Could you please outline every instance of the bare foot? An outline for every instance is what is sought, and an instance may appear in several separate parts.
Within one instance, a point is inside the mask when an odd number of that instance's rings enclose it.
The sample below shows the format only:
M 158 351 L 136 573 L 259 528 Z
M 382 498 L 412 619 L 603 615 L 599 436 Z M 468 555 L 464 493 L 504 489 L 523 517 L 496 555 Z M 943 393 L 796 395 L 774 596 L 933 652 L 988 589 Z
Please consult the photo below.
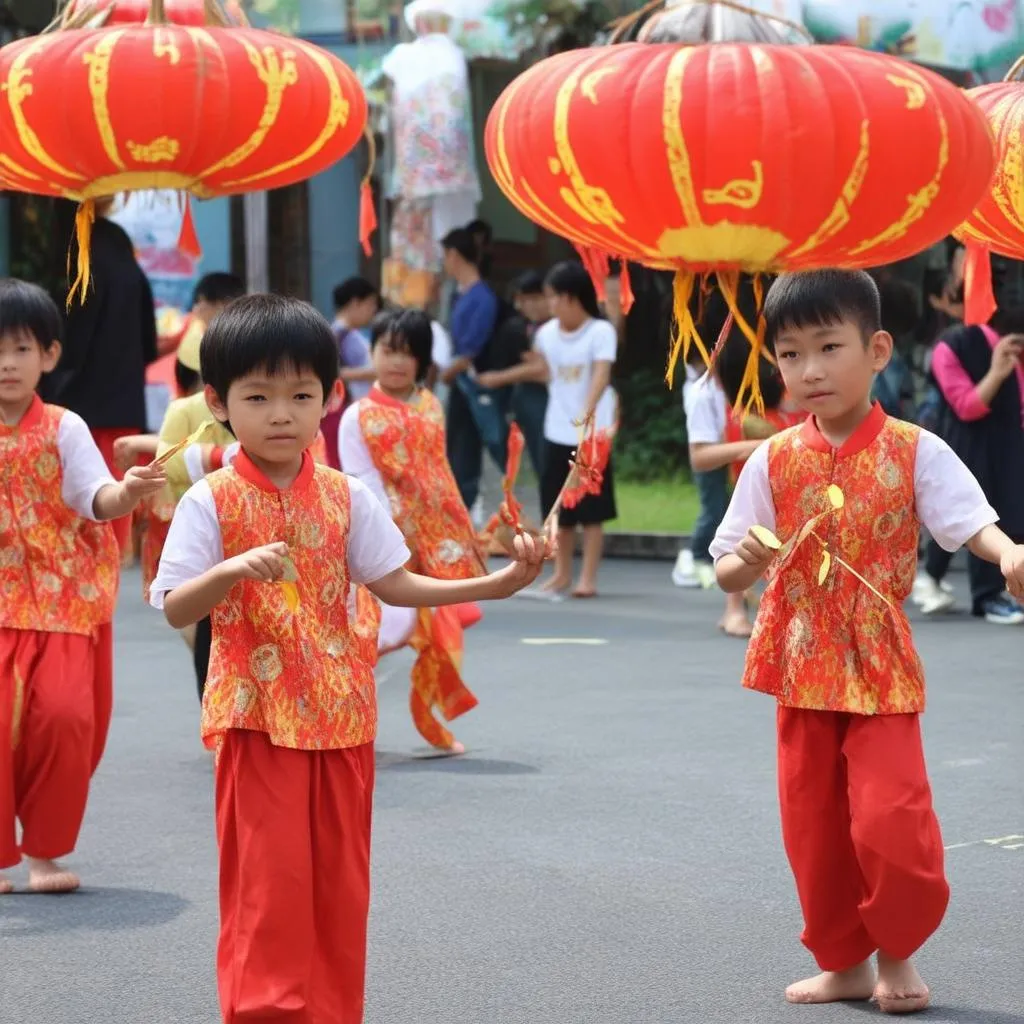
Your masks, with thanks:
M 80 880 L 76 874 L 66 870 L 54 861 L 41 859 L 27 858 L 29 865 L 29 890 L 36 893 L 68 893 L 77 890 L 80 885 Z
M 879 952 L 878 957 L 878 982 L 872 994 L 883 1012 L 895 1014 L 918 1012 L 927 1008 L 930 1000 L 930 991 L 910 960 L 897 960 Z
M 790 1003 L 805 1004 L 815 1004 L 842 1001 L 870 1000 L 875 990 L 875 975 L 871 962 L 868 960 L 848 970 L 837 972 L 824 972 L 816 976 L 792 984 L 786 990 L 786 998 Z
M 721 627 L 728 636 L 743 638 L 748 638 L 752 632 L 752 627 L 744 611 L 727 614 L 722 621 Z
M 541 590 L 551 593 L 559 593 L 569 588 L 571 584 L 571 580 L 553 576 L 541 585 Z
M 0 875 L 0 895 L 5 895 L 14 892 L 14 884 L 4 876 Z

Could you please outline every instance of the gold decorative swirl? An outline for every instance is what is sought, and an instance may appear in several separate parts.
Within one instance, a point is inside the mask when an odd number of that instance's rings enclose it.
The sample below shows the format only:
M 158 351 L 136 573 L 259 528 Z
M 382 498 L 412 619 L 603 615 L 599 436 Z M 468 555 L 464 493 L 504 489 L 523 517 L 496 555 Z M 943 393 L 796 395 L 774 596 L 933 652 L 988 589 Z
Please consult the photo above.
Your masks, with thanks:
M 33 70 L 27 63 L 46 46 L 51 37 L 42 36 L 24 47 L 12 62 L 6 81 L 0 84 L 0 92 L 6 92 L 9 107 L 21 147 L 40 164 L 54 174 L 77 181 L 85 180 L 83 176 L 61 165 L 48 154 L 26 118 L 22 107 L 24 102 L 33 92 L 31 81 Z
M 129 141 L 125 144 L 133 160 L 142 163 L 154 163 L 172 161 L 178 156 L 181 148 L 179 140 L 166 136 L 161 136 L 146 144 L 141 144 Z
M 154 32 L 153 45 L 153 56 L 157 59 L 167 57 L 172 66 L 180 64 L 181 53 L 171 33 L 164 29 L 157 28 Z
M 560 199 L 585 222 L 604 228 L 614 236 L 615 242 L 605 240 L 594 243 L 606 251 L 629 253 L 633 258 L 656 257 L 660 255 L 657 250 L 632 237 L 623 230 L 625 220 L 607 190 L 589 184 L 584 178 L 569 137 L 569 116 L 573 98 L 586 68 L 598 60 L 609 59 L 605 53 L 574 68 L 559 87 L 555 100 L 553 133 L 556 152 L 563 171 L 570 183 L 560 189 Z
M 916 110 L 921 108 L 925 105 L 926 95 L 923 85 L 919 82 L 907 77 L 890 74 L 885 76 L 887 81 L 893 85 L 904 90 L 906 94 L 906 110 Z
M 860 243 L 850 250 L 850 255 L 859 255 L 879 245 L 889 243 L 905 236 L 910 227 L 922 217 L 940 191 L 940 184 L 949 160 L 949 127 L 941 106 L 932 102 L 940 134 L 940 142 L 936 168 L 930 180 L 923 187 L 906 196 L 907 206 L 903 214 L 898 220 L 876 235 Z M 908 66 L 905 73 L 922 87 L 930 98 L 934 100 L 930 84 L 919 73 Z
M 316 47 L 294 40 L 289 44 L 302 52 L 315 63 L 323 75 L 329 87 L 330 101 L 327 119 L 318 135 L 308 147 L 296 156 L 250 176 L 222 183 L 227 187 L 247 185 L 260 180 L 274 177 L 308 161 L 319 152 L 338 130 L 347 124 L 351 109 L 350 101 L 343 95 L 341 83 L 332 64 L 325 54 Z M 294 77 L 286 84 L 293 84 L 299 77 L 292 63 Z M 288 51 L 285 55 L 294 58 L 294 52 Z M 274 122 L 278 112 L 274 112 Z
M 583 77 L 580 88 L 581 94 L 593 104 L 596 105 L 598 101 L 596 92 L 596 88 L 600 81 L 606 77 L 617 73 L 618 68 L 614 67 L 604 67 L 598 69 Z
M 742 209 L 754 209 L 762 199 L 764 183 L 763 166 L 761 160 L 752 160 L 753 179 L 733 179 L 720 188 L 707 188 L 702 191 L 702 200 L 707 205 L 733 205 Z
M 696 227 L 702 225 L 702 217 L 698 206 L 687 145 L 682 130 L 681 121 L 683 102 L 683 80 L 686 69 L 697 49 L 690 47 L 681 47 L 672 57 L 665 75 L 662 118 L 664 140 L 671 177 L 687 226 Z
M 850 210 L 858 196 L 869 168 L 870 142 L 869 120 L 862 119 L 860 129 L 859 148 L 848 176 L 842 187 L 841 192 L 828 216 L 806 242 L 789 254 L 790 258 L 797 258 L 813 250 L 837 234 L 849 224 L 851 217 Z
M 200 177 L 205 178 L 228 168 L 234 167 L 246 160 L 260 147 L 279 116 L 285 90 L 298 81 L 298 72 L 295 61 L 295 53 L 290 40 L 289 48 L 280 52 L 270 46 L 264 46 L 261 52 L 247 40 L 239 39 L 259 80 L 266 87 L 266 96 L 263 110 L 256 128 L 245 142 L 219 161 L 201 173 Z
M 117 168 L 123 170 L 125 166 L 118 149 L 116 138 L 110 117 L 108 102 L 109 80 L 109 71 L 113 53 L 117 43 L 124 34 L 124 30 L 104 32 L 96 42 L 93 50 L 84 54 L 81 61 L 88 67 L 88 77 L 87 86 L 92 102 L 94 119 L 105 153 L 112 164 Z
M 1024 201 L 1024 135 L 1021 130 L 1024 125 L 1018 98 L 1014 95 L 1002 99 L 995 104 L 989 114 L 990 125 L 1003 146 L 1002 159 L 991 189 L 991 196 L 998 210 L 1015 230 L 1024 232 L 1024 218 L 1022 218 L 1021 205 Z

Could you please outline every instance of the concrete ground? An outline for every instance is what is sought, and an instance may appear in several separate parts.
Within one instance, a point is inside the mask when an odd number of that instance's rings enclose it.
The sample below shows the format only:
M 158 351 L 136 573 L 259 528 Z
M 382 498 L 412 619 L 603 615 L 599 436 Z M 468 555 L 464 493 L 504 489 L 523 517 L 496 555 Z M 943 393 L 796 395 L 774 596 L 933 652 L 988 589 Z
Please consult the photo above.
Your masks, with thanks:
M 721 596 L 673 589 L 666 564 L 608 563 L 599 600 L 553 606 L 519 599 L 492 608 L 469 636 L 465 671 L 481 705 L 454 726 L 471 755 L 452 761 L 425 760 L 406 711 L 408 657 L 396 654 L 383 663 L 367 1021 L 371 1024 L 677 1024 L 858 1023 L 878 1013 L 869 1006 L 788 1007 L 781 989 L 812 966 L 798 942 L 799 914 L 781 846 L 775 792 L 772 701 L 738 687 L 744 646 L 715 631 Z M 118 618 L 117 703 L 108 752 L 97 778 L 80 847 L 72 861 L 87 885 L 72 897 L 17 896 L 0 898 L 0 1023 L 5 1024 L 217 1024 L 213 964 L 216 929 L 216 867 L 209 758 L 198 745 L 196 700 L 186 648 L 138 598 L 138 577 L 128 578 Z M 925 1019 L 939 1024 L 1024 1024 L 1024 631 L 952 616 L 919 624 L 917 636 L 929 674 L 930 704 L 924 727 L 935 797 L 944 831 L 953 899 L 946 923 L 919 958 L 937 1004 Z

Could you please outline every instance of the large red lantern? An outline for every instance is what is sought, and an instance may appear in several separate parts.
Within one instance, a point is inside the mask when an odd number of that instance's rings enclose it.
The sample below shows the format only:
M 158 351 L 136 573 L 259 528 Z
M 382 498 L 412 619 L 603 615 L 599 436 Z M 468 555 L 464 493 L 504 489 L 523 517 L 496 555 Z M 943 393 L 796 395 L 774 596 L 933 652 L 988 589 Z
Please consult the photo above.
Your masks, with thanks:
M 1018 260 L 1024 259 L 1024 85 L 1013 79 L 1023 63 L 1019 62 L 1005 81 L 970 89 L 967 93 L 983 112 L 996 136 L 997 167 L 989 189 L 967 219 L 955 232 L 956 237 L 967 245 L 964 271 L 965 321 L 973 324 L 986 323 L 996 308 L 991 271 L 991 253 Z
M 244 27 L 228 27 L 228 18 L 211 2 L 202 5 L 208 24 L 167 24 L 162 3 L 155 2 L 144 25 L 125 22 L 139 4 L 112 4 L 114 25 L 97 28 L 70 28 L 20 40 L 0 48 L 0 188 L 80 200 L 79 241 L 87 262 L 79 267 L 82 286 L 88 285 L 87 237 L 93 201 L 128 189 L 174 189 L 203 198 L 282 187 L 313 176 L 345 156 L 363 136 L 367 114 L 366 98 L 354 73 L 333 55 L 304 41 Z M 185 20 L 194 20 L 188 0 L 178 0 Z M 74 23 L 90 17 L 89 9 L 71 15 Z
M 488 162 L 501 190 L 526 217 L 588 250 L 677 272 L 675 309 L 679 328 L 668 371 L 691 342 L 702 346 L 688 308 L 696 274 L 714 273 L 738 323 L 759 352 L 760 339 L 734 308 L 738 274 L 834 266 L 867 267 L 906 258 L 950 233 L 985 192 L 995 166 L 991 133 L 979 109 L 953 85 L 929 71 L 888 56 L 842 47 L 756 45 L 725 43 L 698 46 L 637 44 L 560 53 L 521 74 L 499 98 L 487 122 L 485 141 Z M 756 382 L 756 355 L 748 384 Z

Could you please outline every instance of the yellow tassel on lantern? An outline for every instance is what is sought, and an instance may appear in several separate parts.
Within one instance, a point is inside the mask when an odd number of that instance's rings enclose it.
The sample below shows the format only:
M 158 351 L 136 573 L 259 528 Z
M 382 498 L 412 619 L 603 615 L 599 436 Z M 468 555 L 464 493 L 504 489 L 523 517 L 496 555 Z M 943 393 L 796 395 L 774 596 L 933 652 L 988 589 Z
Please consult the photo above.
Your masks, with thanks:
M 91 198 L 81 204 L 76 212 L 75 225 L 77 252 L 77 276 L 72 284 L 66 300 L 66 309 L 70 309 L 76 293 L 80 289 L 80 301 L 84 305 L 86 295 L 91 279 L 91 270 L 90 255 L 92 230 L 95 220 L 95 204 Z M 69 249 L 67 273 L 69 277 L 71 270 L 71 255 Z
M 675 276 L 673 286 L 673 313 L 674 325 L 665 379 L 669 386 L 673 384 L 675 369 L 680 356 L 686 361 L 692 344 L 696 346 L 706 365 L 710 363 L 710 357 L 700 336 L 690 308 L 690 304 L 696 281 L 695 275 L 689 271 L 678 271 Z

